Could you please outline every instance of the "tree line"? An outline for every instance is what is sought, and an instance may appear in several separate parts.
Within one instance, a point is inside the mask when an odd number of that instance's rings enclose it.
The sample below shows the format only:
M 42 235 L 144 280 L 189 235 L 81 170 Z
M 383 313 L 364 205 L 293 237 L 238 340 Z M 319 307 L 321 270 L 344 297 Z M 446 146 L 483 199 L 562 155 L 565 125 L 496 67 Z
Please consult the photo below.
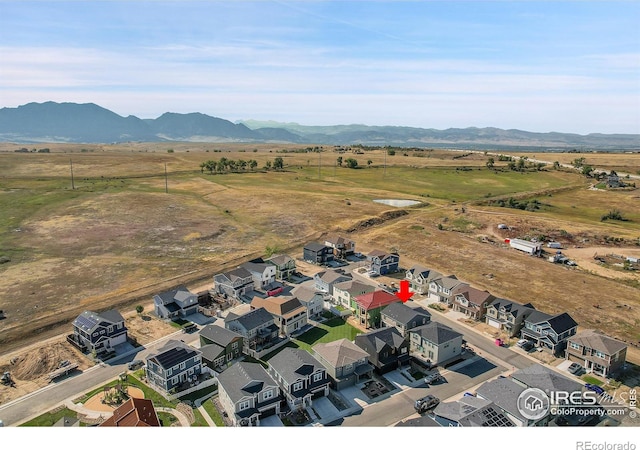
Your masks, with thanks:
M 207 170 L 212 174 L 216 173 L 245 172 L 248 170 L 253 171 L 258 167 L 258 162 L 254 159 L 245 160 L 241 159 L 235 160 L 223 157 L 218 160 L 210 160 L 200 163 L 201 174 Z M 272 161 L 267 161 L 263 167 L 264 170 L 282 170 L 284 166 L 284 162 L 282 157 L 277 157 Z

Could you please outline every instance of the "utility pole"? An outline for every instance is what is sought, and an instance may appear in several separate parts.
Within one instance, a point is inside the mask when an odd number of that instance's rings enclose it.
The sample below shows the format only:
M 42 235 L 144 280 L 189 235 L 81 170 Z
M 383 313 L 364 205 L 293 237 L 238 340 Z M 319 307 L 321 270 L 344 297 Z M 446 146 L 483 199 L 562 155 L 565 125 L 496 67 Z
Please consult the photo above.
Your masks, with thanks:
M 72 161 L 70 158 L 70 164 L 71 178 L 72 190 L 76 189 L 75 188 L 74 181 L 73 170 Z
M 389 151 L 385 149 L 384 152 L 384 162 L 383 177 L 386 176 L 386 157 L 388 152 Z
M 164 166 L 165 170 L 165 193 L 168 193 L 168 181 L 167 170 L 167 166 L 165 162 Z
M 321 179 L 321 150 L 319 150 L 319 156 L 318 173 L 319 179 Z

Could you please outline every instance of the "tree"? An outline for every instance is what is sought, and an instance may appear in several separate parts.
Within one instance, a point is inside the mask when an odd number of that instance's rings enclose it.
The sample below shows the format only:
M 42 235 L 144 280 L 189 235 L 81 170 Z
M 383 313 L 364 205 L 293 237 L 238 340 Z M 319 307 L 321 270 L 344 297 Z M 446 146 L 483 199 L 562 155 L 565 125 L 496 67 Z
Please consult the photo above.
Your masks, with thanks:
M 524 171 L 525 165 L 525 159 L 522 157 L 520 157 L 517 163 L 517 167 L 518 171 Z
M 254 170 L 257 166 L 258 164 L 256 160 L 252 159 L 249 162 L 249 166 L 251 170 Z
M 141 305 L 137 305 L 135 308 L 135 309 L 137 313 L 137 314 L 141 314 L 144 310 L 144 307 Z
M 594 169 L 592 166 L 588 165 L 583 165 L 582 168 L 581 173 L 587 177 L 588 178 L 590 178 L 592 173 Z
M 370 167 L 373 161 L 369 159 L 368 161 L 367 159 L 367 166 Z
M 560 168 L 560 164 L 559 161 L 554 161 L 553 165 L 553 169 L 556 170 L 557 170 Z
M 265 164 L 265 168 L 266 170 L 270 170 L 272 165 L 271 161 L 267 161 Z
M 487 168 L 492 169 L 494 168 L 495 162 L 494 158 L 493 157 L 489 157 L 486 163 Z
M 273 165 L 273 167 L 275 170 L 279 170 L 283 169 L 284 164 L 283 159 L 282 157 L 276 157 L 274 160 Z
M 395 154 L 395 150 L 391 149 L 389 149 L 388 148 L 387 153 L 390 156 L 394 156 Z
M 346 162 L 348 168 L 354 169 L 357 168 L 358 164 L 357 160 L 356 160 L 352 158 L 348 158 L 345 162 Z
M 342 167 L 343 159 L 342 155 L 341 157 L 340 155 L 337 159 L 337 165 L 341 167 Z
M 583 157 L 579 157 L 581 158 L 576 158 L 572 163 L 572 164 L 574 167 L 575 168 L 581 168 L 584 164 L 585 162 L 585 158 Z
M 201 173 L 204 173 L 205 168 L 207 168 L 207 162 L 202 162 L 200 165 Z

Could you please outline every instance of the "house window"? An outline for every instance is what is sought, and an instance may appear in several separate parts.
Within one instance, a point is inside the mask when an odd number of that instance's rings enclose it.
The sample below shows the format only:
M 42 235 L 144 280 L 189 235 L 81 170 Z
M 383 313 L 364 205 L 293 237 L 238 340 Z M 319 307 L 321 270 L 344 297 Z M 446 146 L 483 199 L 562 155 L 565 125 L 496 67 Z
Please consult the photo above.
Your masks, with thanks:
M 101 335 L 105 334 L 105 330 L 103 329 L 101 329 L 100 332 Z
M 405 347 L 401 349 L 401 353 L 403 354 L 407 353 L 407 348 Z
M 598 351 L 595 352 L 596 357 L 598 357 L 604 359 L 606 358 L 606 354 L 602 352 Z
M 570 342 L 570 347 L 573 349 L 579 350 L 580 349 L 580 345 L 574 342 Z
M 313 382 L 317 382 L 322 380 L 323 376 L 322 372 L 321 372 L 313 375 Z
M 170 367 L 167 371 L 167 376 L 171 376 L 172 374 L 172 370 Z
M 186 362 L 182 362 L 179 366 L 180 371 L 181 370 L 184 370 L 186 367 Z
M 265 400 L 265 401 L 274 397 L 274 395 L 273 390 L 268 390 L 270 391 L 265 391 L 263 394 L 263 400 Z
M 108 329 L 108 331 L 110 334 L 113 333 L 114 329 L 113 326 L 109 326 Z
M 243 401 L 241 402 L 240 402 L 238 407 L 239 411 L 241 411 L 250 408 L 250 401 Z
M 303 382 L 301 381 L 299 381 L 293 384 L 293 390 L 294 392 L 302 389 L 303 387 Z
M 238 342 L 236 341 L 237 342 L 233 342 L 232 347 L 235 351 L 238 347 Z
M 192 369 L 191 367 L 188 371 L 188 375 L 193 375 L 194 371 L 193 367 Z
M 99 335 L 99 333 L 97 332 L 95 332 L 91 335 L 94 337 L 100 336 Z

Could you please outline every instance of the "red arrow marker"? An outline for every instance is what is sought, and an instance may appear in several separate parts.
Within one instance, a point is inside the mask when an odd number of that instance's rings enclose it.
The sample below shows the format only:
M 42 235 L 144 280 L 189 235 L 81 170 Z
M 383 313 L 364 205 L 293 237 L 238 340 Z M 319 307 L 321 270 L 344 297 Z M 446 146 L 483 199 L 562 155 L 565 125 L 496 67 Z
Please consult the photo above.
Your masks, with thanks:
M 409 283 L 407 280 L 403 280 L 401 281 L 400 282 L 400 289 L 396 294 L 396 296 L 402 300 L 404 302 L 405 302 L 411 298 L 414 294 L 414 292 L 410 292 L 409 289 Z

